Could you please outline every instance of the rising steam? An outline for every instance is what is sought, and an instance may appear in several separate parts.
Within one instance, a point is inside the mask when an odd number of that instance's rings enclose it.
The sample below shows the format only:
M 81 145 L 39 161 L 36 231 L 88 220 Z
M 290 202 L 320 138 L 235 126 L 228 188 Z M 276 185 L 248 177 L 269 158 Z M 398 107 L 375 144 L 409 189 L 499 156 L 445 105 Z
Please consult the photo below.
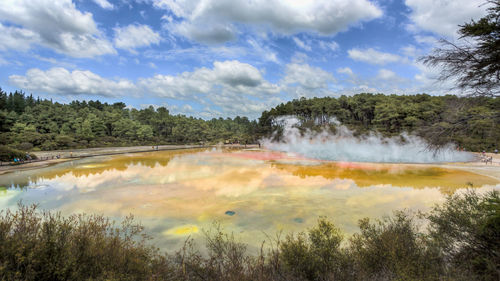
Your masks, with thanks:
M 295 117 L 280 117 L 275 120 L 275 124 L 277 124 L 283 128 L 283 136 L 280 141 L 273 141 L 270 139 L 265 139 L 261 141 L 264 147 L 268 149 L 294 153 L 305 157 L 323 160 L 369 162 L 385 162 L 392 163 L 396 162 L 415 163 L 460 162 L 471 161 L 475 157 L 470 153 L 457 151 L 454 146 L 450 144 L 436 151 L 430 150 L 426 142 L 421 138 L 416 136 L 404 134 L 398 137 L 386 138 L 374 133 L 360 137 L 355 137 L 352 132 L 346 127 L 339 124 L 335 119 L 331 121 L 337 125 L 337 132 L 334 134 L 325 130 L 318 133 L 309 131 L 301 133 L 298 127 L 301 121 Z

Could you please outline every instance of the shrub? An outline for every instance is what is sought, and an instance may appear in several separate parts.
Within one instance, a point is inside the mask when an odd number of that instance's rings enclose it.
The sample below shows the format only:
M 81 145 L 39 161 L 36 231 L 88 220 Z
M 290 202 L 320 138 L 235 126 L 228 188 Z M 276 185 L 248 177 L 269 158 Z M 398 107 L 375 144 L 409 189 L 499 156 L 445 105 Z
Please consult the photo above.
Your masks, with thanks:
M 17 149 L 18 149 L 22 151 L 31 151 L 33 148 L 33 144 L 28 142 L 24 142 L 22 143 L 18 145 L 17 144 Z
M 148 237 L 144 235 L 142 226 L 135 224 L 131 218 L 126 218 L 120 227 L 101 216 L 75 215 L 63 218 L 59 213 L 39 212 L 35 206 L 20 206 L 16 212 L 0 211 L 0 280 L 218 280 L 223 281 L 278 280 L 486 280 L 498 280 L 500 221 L 500 200 L 498 191 L 482 195 L 470 192 L 463 195 L 450 196 L 445 203 L 420 217 L 428 222 L 427 232 L 422 231 L 415 216 L 406 212 L 396 211 L 392 216 L 373 221 L 365 219 L 359 221 L 360 231 L 344 243 L 341 231 L 325 218 L 320 218 L 317 225 L 306 232 L 288 235 L 283 241 L 278 237 L 275 244 L 266 250 L 262 247 L 258 255 L 249 255 L 245 244 L 236 241 L 233 235 L 226 234 L 217 222 L 210 230 L 204 231 L 206 253 L 202 254 L 192 239 L 187 239 L 183 247 L 172 255 L 160 254 L 158 249 L 148 246 Z
M 437 280 L 442 270 L 442 263 L 439 257 L 436 253 L 425 235 L 420 232 L 414 220 L 414 217 L 404 212 L 398 211 L 391 217 L 387 217 L 381 220 L 377 220 L 372 224 L 369 219 L 363 219 L 359 221 L 360 232 L 353 235 L 350 241 L 350 245 L 349 249 L 353 257 L 355 264 L 355 270 L 358 276 L 358 280 Z
M 426 217 L 430 221 L 429 232 L 433 240 L 437 243 L 442 254 L 451 264 L 451 268 L 459 275 L 470 280 L 500 280 L 500 197 L 498 191 L 492 191 L 482 196 L 471 190 L 462 195 L 450 195 L 444 204 L 435 207 Z
M 17 212 L 4 211 L 0 213 L 0 266 L 0 279 L 7 280 L 140 280 L 161 278 L 166 273 L 163 269 L 166 259 L 153 248 L 146 246 L 146 237 L 142 235 L 143 228 L 133 223 L 132 219 L 125 219 L 120 228 L 102 216 L 73 215 L 66 218 L 57 213 L 37 211 L 36 206 L 20 206 Z
M 302 232 L 296 235 L 288 235 L 285 240 L 280 244 L 280 256 L 287 270 L 292 272 L 297 275 L 308 280 L 347 280 L 351 273 L 349 269 L 349 263 L 345 250 L 340 248 L 343 237 L 341 231 L 330 222 L 324 218 L 320 218 L 316 227 L 312 228 L 306 233 Z
M 9 146 L 0 145 L 0 161 L 11 161 L 15 158 L 25 159 L 26 157 L 26 152 L 8 147 Z M 32 154 L 29 155 L 33 159 L 37 159 L 36 155 Z

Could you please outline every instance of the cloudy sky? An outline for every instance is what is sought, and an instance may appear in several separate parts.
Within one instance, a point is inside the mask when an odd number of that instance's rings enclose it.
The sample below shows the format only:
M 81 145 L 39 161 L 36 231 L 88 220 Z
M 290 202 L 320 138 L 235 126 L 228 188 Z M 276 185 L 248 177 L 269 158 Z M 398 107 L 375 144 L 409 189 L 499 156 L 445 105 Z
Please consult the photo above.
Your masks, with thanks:
M 418 57 L 427 53 L 436 45 L 439 38 L 456 40 L 458 25 L 484 15 L 486 8 L 480 0 L 113 0 L 0 0 L 0 87 L 7 91 L 19 90 L 63 102 L 79 99 L 97 99 L 108 102 L 123 101 L 136 109 L 154 104 L 166 106 L 173 113 L 180 113 L 204 118 L 241 116 L 258 117 L 263 110 L 298 97 L 333 96 L 363 92 L 382 92 L 388 94 L 422 93 L 437 94 L 449 93 L 449 85 L 437 84 L 433 78 L 437 70 L 428 68 L 415 61 Z

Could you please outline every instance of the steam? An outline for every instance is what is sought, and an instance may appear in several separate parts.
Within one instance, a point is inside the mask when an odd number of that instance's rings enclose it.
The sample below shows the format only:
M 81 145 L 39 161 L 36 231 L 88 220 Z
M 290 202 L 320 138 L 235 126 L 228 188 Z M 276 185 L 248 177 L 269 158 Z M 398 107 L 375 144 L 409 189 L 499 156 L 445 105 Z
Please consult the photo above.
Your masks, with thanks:
M 278 142 L 268 139 L 260 140 L 264 147 L 268 149 L 298 154 L 305 157 L 323 160 L 369 162 L 384 162 L 393 163 L 397 162 L 412 163 L 462 162 L 474 160 L 474 156 L 470 153 L 457 151 L 454 146 L 450 144 L 436 151 L 430 150 L 427 144 L 422 138 L 411 135 L 403 134 L 398 137 L 386 138 L 374 133 L 360 137 L 355 137 L 351 131 L 347 127 L 340 125 L 337 120 L 333 119 L 329 122 L 336 124 L 337 132 L 334 134 L 325 130 L 318 132 L 312 132 L 308 130 L 302 134 L 298 128 L 300 121 L 297 117 L 280 117 L 275 120 L 275 124 L 283 128 L 283 138 Z

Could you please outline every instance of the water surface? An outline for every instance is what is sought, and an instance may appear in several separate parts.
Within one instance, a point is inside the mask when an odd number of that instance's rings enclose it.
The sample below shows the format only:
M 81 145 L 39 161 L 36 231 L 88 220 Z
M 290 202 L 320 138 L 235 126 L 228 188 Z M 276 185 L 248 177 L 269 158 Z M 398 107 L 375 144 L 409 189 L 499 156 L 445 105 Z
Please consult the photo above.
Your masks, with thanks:
M 434 204 L 442 201 L 447 195 L 470 186 L 482 190 L 500 188 L 499 182 L 495 179 L 462 170 L 448 169 L 438 166 L 332 162 L 311 160 L 284 153 L 252 150 L 182 150 L 177 151 L 164 151 L 89 158 L 67 162 L 40 169 L 16 172 L 0 176 L 0 209 L 14 208 L 21 199 L 25 204 L 38 203 L 41 208 L 60 211 L 64 214 L 83 212 L 103 214 L 116 219 L 132 214 L 146 226 L 147 231 L 153 235 L 157 245 L 165 249 L 176 249 L 189 236 L 200 239 L 202 229 L 208 228 L 214 220 L 219 221 L 226 230 L 235 233 L 237 238 L 249 243 L 251 247 L 258 247 L 267 235 L 274 236 L 279 229 L 285 232 L 304 230 L 314 225 L 319 216 L 326 216 L 349 234 L 357 230 L 357 221 L 363 217 L 378 218 L 396 209 L 426 210 Z

